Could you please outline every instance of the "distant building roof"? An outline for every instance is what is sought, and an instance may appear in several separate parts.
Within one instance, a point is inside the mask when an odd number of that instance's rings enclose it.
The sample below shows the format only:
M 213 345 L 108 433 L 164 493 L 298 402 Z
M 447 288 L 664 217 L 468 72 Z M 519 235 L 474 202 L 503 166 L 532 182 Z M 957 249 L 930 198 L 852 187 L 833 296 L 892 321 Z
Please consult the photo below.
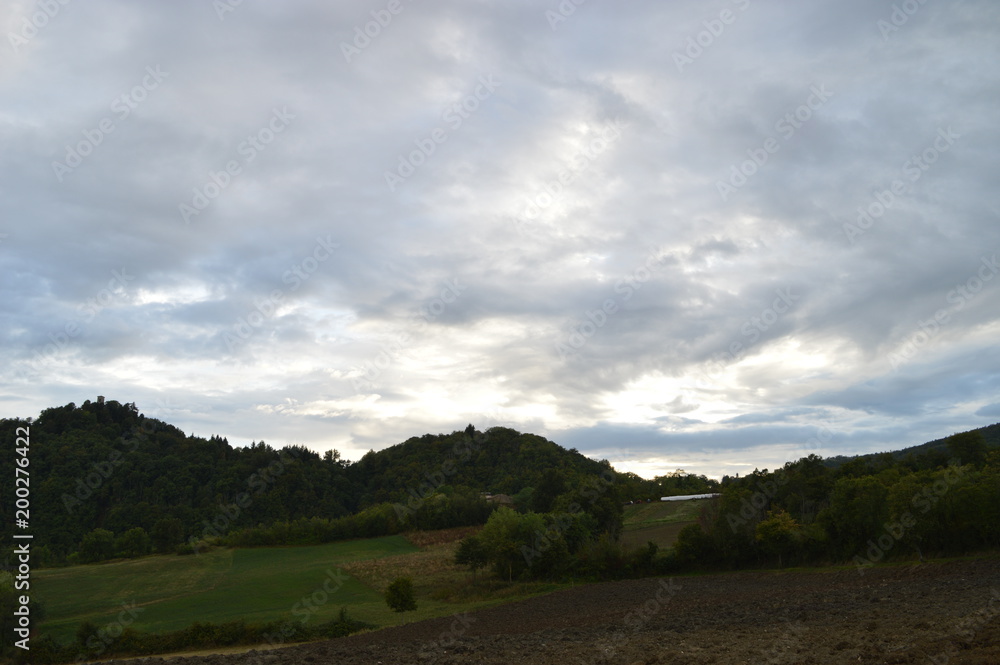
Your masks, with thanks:
M 684 495 L 661 497 L 661 501 L 672 501 L 689 500 L 711 498 L 722 496 L 718 493 L 705 493 L 707 494 Z
M 491 503 L 496 503 L 508 505 L 512 505 L 514 503 L 512 499 L 509 495 L 503 494 L 486 494 L 486 500 Z

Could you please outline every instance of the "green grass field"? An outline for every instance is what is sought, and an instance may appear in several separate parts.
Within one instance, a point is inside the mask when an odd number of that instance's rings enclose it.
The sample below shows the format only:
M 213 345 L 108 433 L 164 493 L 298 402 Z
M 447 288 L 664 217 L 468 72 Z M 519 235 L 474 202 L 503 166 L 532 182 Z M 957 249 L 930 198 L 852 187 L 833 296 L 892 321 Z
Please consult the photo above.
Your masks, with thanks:
M 666 502 L 661 501 L 645 504 L 637 504 L 625 506 L 623 515 L 624 525 L 622 537 L 622 544 L 631 548 L 640 547 L 651 541 L 663 549 L 673 546 L 679 532 L 685 526 L 696 522 L 698 515 L 708 499 Z
M 331 577 L 328 570 L 336 575 L 341 564 L 419 551 L 401 535 L 307 547 L 215 550 L 196 556 L 156 556 L 105 564 L 39 570 L 33 580 L 34 597 L 44 605 L 47 616 L 40 629 L 63 643 L 72 641 L 78 625 L 88 619 L 100 627 L 113 621 L 126 603 L 135 603 L 140 611 L 132 627 L 140 631 L 157 632 L 177 630 L 197 621 L 218 623 L 240 619 L 255 622 L 278 620 L 321 622 L 335 619 L 340 608 L 346 605 L 352 618 L 382 625 L 400 622 L 399 616 L 388 610 L 379 592 L 351 577 Z M 439 615 L 444 604 L 425 600 L 417 612 L 407 614 L 407 619 Z M 316 600 L 328 599 L 321 605 L 314 605 L 307 600 L 315 593 Z
M 33 597 L 44 606 L 46 617 L 39 629 L 62 643 L 73 642 L 78 625 L 89 620 L 100 628 L 114 621 L 125 605 L 136 608 L 137 617 L 131 627 L 143 632 L 164 632 L 182 629 L 196 622 L 222 623 L 241 619 L 254 623 L 308 620 L 317 623 L 335 620 L 341 607 L 346 607 L 351 618 L 381 627 L 440 616 L 550 591 L 560 585 L 526 584 L 498 591 L 469 586 L 468 572 L 452 563 L 457 541 L 420 548 L 399 535 L 315 546 L 212 550 L 196 556 L 164 555 L 100 564 L 38 570 L 32 577 Z M 703 501 L 645 503 L 625 507 L 623 540 L 627 546 L 638 547 L 651 540 L 664 548 L 672 546 L 680 529 L 696 519 Z M 382 590 L 394 576 L 410 574 L 416 583 L 418 610 L 401 614 L 390 611 L 383 599 Z
M 33 597 L 45 607 L 46 617 L 39 630 L 63 644 L 73 643 L 78 625 L 91 620 L 99 629 L 113 622 L 123 610 L 123 602 L 138 609 L 138 618 L 129 626 L 142 632 L 157 633 L 183 629 L 196 622 L 222 623 L 242 619 L 249 623 L 309 621 L 309 625 L 335 620 L 344 606 L 352 619 L 382 627 L 448 615 L 536 595 L 566 586 L 552 583 L 526 583 L 498 588 L 483 584 L 471 585 L 468 570 L 453 563 L 457 540 L 418 547 L 400 535 L 314 546 L 241 549 L 216 549 L 197 556 L 160 555 L 101 564 L 39 570 L 32 576 Z M 404 575 L 414 578 L 418 610 L 398 614 L 387 607 L 382 592 L 392 578 Z M 429 532 L 439 538 L 444 532 Z

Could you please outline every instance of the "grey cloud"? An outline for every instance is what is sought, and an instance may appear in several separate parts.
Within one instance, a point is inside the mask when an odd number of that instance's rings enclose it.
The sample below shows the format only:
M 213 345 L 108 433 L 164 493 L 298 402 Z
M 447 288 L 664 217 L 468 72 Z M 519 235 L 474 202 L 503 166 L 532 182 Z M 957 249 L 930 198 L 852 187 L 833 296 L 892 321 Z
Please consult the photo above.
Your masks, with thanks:
M 892 2 L 746 3 L 585 3 L 553 29 L 545 13 L 559 3 L 410 3 L 347 61 L 344 49 L 384 5 L 297 1 L 272 6 L 243 3 L 219 18 L 212 4 L 188 1 L 142 7 L 106 0 L 68 6 L 0 68 L 0 284 L 5 296 L 1 401 L 10 412 L 28 416 L 50 405 L 92 398 L 90 385 L 125 401 L 175 400 L 163 413 L 183 428 L 278 443 L 291 436 L 308 445 L 362 451 L 494 416 L 582 449 L 627 448 L 654 468 L 664 446 L 712 475 L 750 466 L 754 455 L 778 459 L 820 419 L 839 433 L 831 449 L 856 452 L 917 443 L 995 419 L 996 359 L 986 332 L 996 326 L 1000 280 L 983 280 L 974 294 L 954 295 L 1000 247 L 994 183 L 998 86 L 996 33 L 1000 11 L 988 1 L 926 5 L 883 38 Z M 736 17 L 680 71 L 674 59 L 725 7 Z M 888 361 L 942 308 L 950 318 L 902 367 Z M 61 181 L 53 169 L 107 118 L 115 125 Z M 170 73 L 123 117 L 110 106 L 141 83 L 149 66 Z M 234 348 L 226 339 L 277 289 L 283 297 Z M 896 179 L 903 187 L 853 240 L 846 226 L 885 197 Z M 910 163 L 949 128 L 960 136 L 923 168 Z M 790 288 L 801 298 L 771 322 L 775 290 Z M 311 261 L 318 237 L 341 246 L 329 260 Z M 414 171 L 392 190 L 385 179 L 402 161 Z M 198 191 L 208 204 L 186 222 L 178 206 L 193 203 Z M 268 128 L 276 108 L 295 115 L 280 133 Z M 104 296 L 114 269 L 136 278 Z M 75 321 L 80 332 L 57 349 L 52 339 Z M 378 370 L 374 388 L 359 392 L 352 381 Z M 667 258 L 647 276 L 643 265 L 652 250 Z M 622 122 L 620 137 L 597 141 L 615 119 Z M 454 278 L 464 287 L 454 298 L 442 290 Z M 483 76 L 500 85 L 475 97 Z M 88 302 L 102 298 L 108 303 L 88 315 Z M 583 341 L 566 356 L 556 344 Z M 751 172 L 736 186 L 732 169 Z M 719 181 L 735 187 L 723 201 Z M 19 26 L 17 7 L 3 16 Z

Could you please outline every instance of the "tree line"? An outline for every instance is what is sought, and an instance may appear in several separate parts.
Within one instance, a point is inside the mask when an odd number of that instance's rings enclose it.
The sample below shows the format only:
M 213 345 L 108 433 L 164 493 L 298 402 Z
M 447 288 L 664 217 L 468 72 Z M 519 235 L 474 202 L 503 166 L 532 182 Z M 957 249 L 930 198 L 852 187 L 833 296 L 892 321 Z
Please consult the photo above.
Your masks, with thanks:
M 1000 450 L 989 447 L 979 431 L 950 436 L 944 449 L 933 447 L 902 457 L 889 454 L 861 457 L 831 467 L 814 454 L 771 472 L 757 470 L 742 478 L 723 477 L 718 498 L 707 501 L 696 523 L 682 528 L 674 547 L 662 551 L 653 543 L 629 550 L 620 544 L 620 491 L 626 486 L 607 477 L 601 493 L 603 506 L 584 487 L 564 485 L 552 476 L 542 480 L 560 487 L 552 501 L 535 504 L 536 510 L 518 512 L 502 508 L 491 514 L 481 532 L 462 541 L 456 553 L 455 563 L 468 566 L 474 577 L 480 569 L 490 569 L 499 580 L 590 578 L 603 579 L 690 571 L 797 565 L 853 563 L 861 573 L 875 564 L 892 559 L 961 554 L 1000 548 Z
M 135 404 L 107 400 L 45 409 L 31 424 L 32 511 L 38 518 L 32 557 L 37 566 L 82 563 L 161 552 L 191 552 L 203 541 L 239 544 L 294 544 L 391 534 L 410 528 L 428 529 L 483 524 L 495 506 L 482 499 L 483 492 L 508 494 L 520 507 L 537 507 L 550 501 L 559 487 L 552 479 L 596 478 L 610 470 L 629 498 L 653 498 L 665 493 L 685 493 L 692 481 L 677 474 L 654 481 L 615 472 L 608 463 L 594 460 L 535 435 L 497 426 L 481 433 L 472 426 L 447 434 L 426 434 L 348 462 L 333 448 L 322 455 L 299 445 L 276 449 L 261 441 L 237 447 L 221 436 L 198 437 L 140 413 Z M 28 423 L 20 418 L 0 420 L 0 437 L 13 442 L 15 429 Z M 0 502 L 1 531 L 9 536 L 14 515 L 11 502 Z M 0 476 L 0 492 L 11 497 L 13 473 Z M 698 492 L 713 484 L 703 477 L 691 486 Z

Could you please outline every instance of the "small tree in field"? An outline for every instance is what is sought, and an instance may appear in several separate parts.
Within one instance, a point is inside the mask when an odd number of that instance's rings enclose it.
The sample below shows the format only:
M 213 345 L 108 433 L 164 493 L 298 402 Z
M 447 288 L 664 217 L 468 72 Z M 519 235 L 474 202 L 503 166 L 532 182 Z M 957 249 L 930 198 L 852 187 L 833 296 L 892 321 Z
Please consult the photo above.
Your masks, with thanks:
M 134 558 L 148 554 L 152 548 L 151 540 L 145 530 L 140 527 L 135 527 L 116 538 L 114 547 L 116 555 L 127 558 Z
M 412 611 L 417 609 L 412 580 L 407 577 L 401 577 L 392 582 L 386 591 L 385 598 L 387 605 L 396 612 Z
M 487 551 L 481 542 L 474 536 L 470 536 L 461 541 L 455 555 L 455 563 L 459 565 L 467 565 L 473 573 L 473 582 L 475 583 L 477 570 L 485 566 L 489 561 Z
M 84 536 L 80 546 L 79 555 L 81 561 L 85 563 L 97 562 L 112 558 L 114 556 L 115 542 L 114 534 L 107 530 L 98 528 L 88 533 Z
M 768 512 L 767 519 L 756 525 L 755 538 L 767 552 L 777 555 L 779 567 L 783 567 L 783 556 L 792 552 L 796 545 L 797 534 L 801 531 L 799 524 L 786 512 L 782 510 L 773 510 Z

